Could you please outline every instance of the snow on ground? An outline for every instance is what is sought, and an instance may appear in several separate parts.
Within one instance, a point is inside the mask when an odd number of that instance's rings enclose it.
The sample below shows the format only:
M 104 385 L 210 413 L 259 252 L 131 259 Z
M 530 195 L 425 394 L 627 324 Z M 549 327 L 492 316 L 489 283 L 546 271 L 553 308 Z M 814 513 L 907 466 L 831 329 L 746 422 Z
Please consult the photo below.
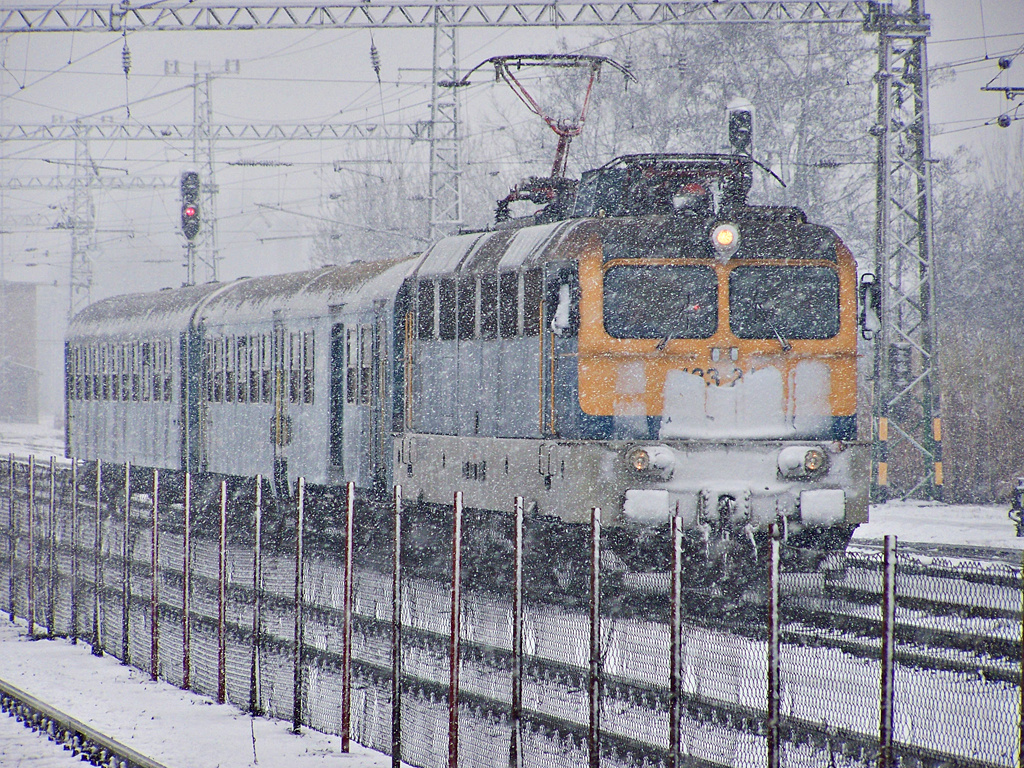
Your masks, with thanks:
M 230 705 L 217 705 L 199 695 L 183 691 L 165 682 L 152 682 L 148 675 L 109 656 L 96 658 L 85 644 L 72 645 L 68 640 L 29 640 L 23 623 L 13 624 L 0 612 L 0 678 L 166 766 L 184 768 L 376 768 L 390 765 L 390 758 L 352 743 L 350 754 L 340 753 L 340 737 L 327 736 L 303 727 L 301 735 L 291 734 L 290 723 L 260 717 L 252 718 Z M 13 765 L 14 755 L 0 754 L 1 765 Z M 41 754 L 47 745 L 37 745 Z
M 1024 538 L 1016 538 L 1016 525 L 1008 516 L 1009 507 L 1002 505 L 948 505 L 934 502 L 916 501 L 891 501 L 884 504 L 872 506 L 869 513 L 869 522 L 858 527 L 854 534 L 854 541 L 879 540 L 886 535 L 896 535 L 901 542 L 938 543 L 977 547 L 990 547 L 1000 549 L 1024 549 Z

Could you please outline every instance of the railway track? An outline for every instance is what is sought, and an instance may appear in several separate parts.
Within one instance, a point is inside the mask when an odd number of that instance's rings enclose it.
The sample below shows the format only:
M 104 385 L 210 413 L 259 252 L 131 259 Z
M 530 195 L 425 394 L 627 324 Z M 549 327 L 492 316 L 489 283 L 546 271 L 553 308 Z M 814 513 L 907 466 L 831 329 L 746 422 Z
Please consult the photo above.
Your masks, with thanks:
M 801 575 L 787 575 L 782 606 L 784 673 L 797 701 L 784 717 L 783 740 L 789 750 L 811 749 L 850 759 L 838 764 L 866 764 L 877 749 L 877 735 L 857 718 L 878 702 L 867 694 L 853 695 L 839 714 L 819 708 L 823 691 L 844 691 L 846 671 L 836 659 L 822 663 L 820 649 L 859 659 L 875 670 L 879 656 L 881 582 L 877 556 L 854 550 L 844 571 L 818 582 Z M 969 568 L 924 556 L 900 560 L 896 659 L 905 674 L 926 681 L 937 672 L 990 698 L 990 683 L 1018 686 L 1020 679 L 1020 572 L 1008 566 Z M 606 748 L 634 766 L 666 759 L 669 698 L 667 664 L 667 577 L 651 573 L 643 590 L 608 579 L 604 638 L 602 736 Z M 763 689 L 757 683 L 764 675 L 766 623 L 763 602 L 737 599 L 708 589 L 690 591 L 685 607 L 691 678 L 683 697 L 684 727 L 695 733 L 716 732 L 716 743 L 761 744 L 766 737 Z M 587 663 L 577 652 L 587 644 L 585 603 L 556 597 L 552 602 L 535 602 L 529 607 L 525 678 L 526 728 L 538 738 L 586 742 Z M 511 661 L 506 600 L 494 593 L 466 593 L 474 630 L 464 637 L 462 688 L 465 703 L 494 722 L 507 718 Z M 402 689 L 432 702 L 447 694 L 448 587 L 412 576 L 404 582 L 412 608 L 403 622 L 409 669 L 402 676 Z M 386 688 L 390 679 L 390 573 L 365 565 L 356 575 L 354 673 L 365 685 Z M 336 631 L 341 624 L 340 577 L 329 542 L 311 543 L 305 609 L 308 663 L 330 676 L 342 661 Z M 293 601 L 294 563 L 286 549 L 267 553 L 263 602 L 269 614 L 286 617 Z M 925 741 L 897 745 L 898 753 L 925 766 L 980 768 L 1003 765 L 1000 760 L 949 752 Z M 209 572 L 192 574 L 193 621 L 215 631 L 217 579 Z M 254 595 L 242 580 L 229 586 L 232 603 L 242 608 L 226 628 L 233 642 L 243 647 L 255 643 L 244 607 L 252 605 Z M 257 644 L 287 659 L 292 636 L 287 620 L 265 624 Z M 103 593 L 109 603 L 117 604 L 123 562 L 115 551 L 103 557 L 108 578 Z M 145 582 L 149 563 L 132 561 L 132 606 L 140 613 L 146 608 Z M 731 759 L 694 747 L 690 761 L 704 768 L 731 764 Z M 181 548 L 172 525 L 162 530 L 169 552 Z M 160 610 L 173 624 L 181 623 L 177 609 L 165 603 Z M 180 574 L 164 569 L 163 584 L 177 588 Z M 48 503 L 48 490 L 37 482 L 37 509 Z M 68 560 L 70 546 L 58 545 L 57 556 Z M 212 550 L 196 556 L 196 563 L 210 558 Z M 235 556 L 246 559 L 242 546 Z
M 164 768 L 161 764 L 141 754 L 90 726 L 66 714 L 5 681 L 0 679 L 0 710 L 26 727 L 49 739 L 82 760 L 103 768 Z

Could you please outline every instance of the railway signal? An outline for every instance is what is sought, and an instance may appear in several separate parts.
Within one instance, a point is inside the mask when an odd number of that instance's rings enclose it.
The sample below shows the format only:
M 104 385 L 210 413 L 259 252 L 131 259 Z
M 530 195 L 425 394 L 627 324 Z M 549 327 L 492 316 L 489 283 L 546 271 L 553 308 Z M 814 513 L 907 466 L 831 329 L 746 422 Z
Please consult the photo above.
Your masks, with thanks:
M 200 229 L 200 213 L 199 202 L 201 183 L 198 173 L 194 171 L 184 171 L 181 175 L 181 196 L 182 200 L 181 219 L 181 227 L 186 238 L 190 241 L 194 240 Z
M 728 105 L 727 109 L 728 121 L 728 131 L 729 141 L 735 152 L 739 154 L 751 154 L 750 148 L 753 132 L 753 106 L 747 99 L 737 99 Z

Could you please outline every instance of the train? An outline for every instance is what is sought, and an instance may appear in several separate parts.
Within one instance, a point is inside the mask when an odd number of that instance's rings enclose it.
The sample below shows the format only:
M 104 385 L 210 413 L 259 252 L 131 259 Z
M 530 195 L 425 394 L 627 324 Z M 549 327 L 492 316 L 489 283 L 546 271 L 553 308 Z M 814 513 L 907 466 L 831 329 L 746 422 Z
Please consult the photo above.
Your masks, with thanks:
M 570 530 L 583 529 L 598 506 L 608 534 L 607 556 L 617 569 L 643 572 L 661 568 L 670 518 L 682 518 L 689 560 L 705 563 L 762 561 L 770 525 L 779 526 L 789 567 L 820 572 L 839 567 L 853 530 L 867 520 L 870 442 L 858 438 L 857 412 L 858 283 L 855 257 L 831 228 L 810 222 L 800 209 L 748 203 L 754 161 L 745 154 L 645 154 L 620 157 L 575 179 L 531 180 L 499 205 L 498 221 L 484 229 L 447 236 L 408 259 L 363 261 L 286 274 L 209 283 L 100 300 L 74 316 L 65 339 L 67 456 L 157 468 L 199 479 L 269 477 L 277 499 L 293 498 L 299 476 L 311 494 L 335 494 L 351 480 L 362 504 L 383 504 L 395 484 L 421 509 L 448 508 L 459 490 L 468 510 L 507 516 L 514 496 L 523 496 L 528 518 Z M 519 218 L 509 215 L 510 200 L 533 200 L 538 209 Z

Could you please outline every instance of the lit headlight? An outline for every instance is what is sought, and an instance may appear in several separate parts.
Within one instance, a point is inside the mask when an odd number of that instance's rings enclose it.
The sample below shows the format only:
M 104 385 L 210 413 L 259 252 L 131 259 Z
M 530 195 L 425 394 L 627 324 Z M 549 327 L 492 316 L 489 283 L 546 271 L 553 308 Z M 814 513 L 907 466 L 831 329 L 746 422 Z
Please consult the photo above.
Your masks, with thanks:
M 781 451 L 778 458 L 779 471 L 783 477 L 809 479 L 825 474 L 828 469 L 828 459 L 826 453 L 820 448 L 813 446 L 788 446 Z
M 716 253 L 721 260 L 726 261 L 734 255 L 738 249 L 740 244 L 740 236 L 738 228 L 734 224 L 728 223 L 723 223 L 718 225 L 712 230 L 711 237 L 711 241 Z
M 650 466 L 650 457 L 646 449 L 638 448 L 631 451 L 628 455 L 628 461 L 630 468 L 637 472 L 644 472 L 648 470 Z
M 633 448 L 627 452 L 626 457 L 629 468 L 634 472 L 638 474 L 655 475 L 667 479 L 671 477 L 675 466 L 675 458 L 673 452 L 667 446 L 646 446 Z

